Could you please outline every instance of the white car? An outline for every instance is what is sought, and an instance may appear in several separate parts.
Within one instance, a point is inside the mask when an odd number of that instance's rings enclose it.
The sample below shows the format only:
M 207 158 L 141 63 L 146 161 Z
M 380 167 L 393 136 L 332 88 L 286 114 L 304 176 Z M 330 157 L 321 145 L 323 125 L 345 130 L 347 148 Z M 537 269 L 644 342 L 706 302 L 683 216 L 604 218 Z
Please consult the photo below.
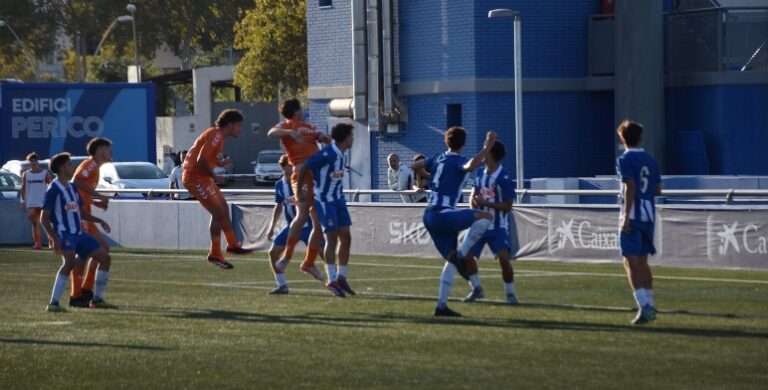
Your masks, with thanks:
M 2 169 L 9 171 L 19 176 L 25 171 L 29 169 L 29 162 L 25 160 L 9 160 L 3 165 Z M 89 158 L 88 156 L 71 156 L 70 160 L 71 160 L 74 167 L 77 168 L 81 163 Z M 45 159 L 38 162 L 43 169 L 48 170 L 50 159 Z
M 0 169 L 0 199 L 18 199 L 19 195 L 22 185 L 21 178 L 17 175 L 11 172 L 6 170 Z
M 274 183 L 282 177 L 282 172 L 278 163 L 279 158 L 283 155 L 283 150 L 264 150 L 259 153 L 257 160 L 250 162 L 254 167 L 254 185 Z
M 169 178 L 160 168 L 153 164 L 148 162 L 112 162 L 103 164 L 100 168 L 100 173 L 98 189 L 169 189 Z M 115 195 L 119 194 L 120 196 L 125 197 L 137 198 L 146 197 L 148 193 L 120 193 L 116 192 Z M 153 195 L 167 196 L 167 193 L 153 193 Z

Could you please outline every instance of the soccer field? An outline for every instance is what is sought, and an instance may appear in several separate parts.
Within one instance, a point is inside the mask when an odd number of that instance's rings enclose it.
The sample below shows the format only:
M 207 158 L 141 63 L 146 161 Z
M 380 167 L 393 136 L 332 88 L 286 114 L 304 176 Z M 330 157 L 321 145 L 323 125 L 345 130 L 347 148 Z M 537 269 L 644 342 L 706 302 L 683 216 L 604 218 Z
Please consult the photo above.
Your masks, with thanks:
M 496 262 L 484 261 L 480 264 L 487 300 L 471 304 L 452 302 L 451 307 L 465 315 L 461 318 L 432 318 L 442 262 L 428 259 L 352 256 L 349 282 L 359 295 L 339 300 L 297 270 L 295 260 L 288 269 L 290 296 L 266 296 L 274 284 L 264 253 L 233 259 L 236 269 L 224 272 L 205 263 L 202 252 L 115 250 L 107 300 L 120 306 L 119 310 L 70 309 L 65 313 L 44 312 L 60 260 L 50 253 L 7 247 L 0 249 L 0 284 L 3 290 L 0 306 L 0 389 L 171 388 L 475 388 L 765 388 L 768 378 L 768 272 L 655 267 L 655 297 L 660 311 L 658 321 L 642 328 L 630 325 L 634 303 L 620 264 L 573 264 L 527 261 L 515 262 L 517 293 L 523 304 L 514 308 L 503 304 L 503 287 Z M 452 295 L 457 299 L 469 292 L 468 286 L 458 277 Z

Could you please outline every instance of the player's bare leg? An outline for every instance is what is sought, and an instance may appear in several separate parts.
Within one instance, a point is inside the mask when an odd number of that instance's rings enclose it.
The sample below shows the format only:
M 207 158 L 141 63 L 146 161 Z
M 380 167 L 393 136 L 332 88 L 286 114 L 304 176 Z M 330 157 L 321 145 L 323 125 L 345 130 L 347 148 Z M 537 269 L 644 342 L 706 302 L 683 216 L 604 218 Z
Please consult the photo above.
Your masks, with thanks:
M 327 277 L 326 288 L 337 297 L 345 298 L 345 293 L 340 287 L 337 282 L 338 275 L 336 261 L 336 252 L 338 245 L 338 231 L 334 231 L 330 232 L 326 232 L 325 237 L 324 258 Z
M 515 293 L 514 278 L 514 272 L 511 265 L 509 251 L 506 249 L 502 249 L 497 254 L 497 259 L 502 272 L 502 278 L 504 282 L 507 302 L 509 304 L 514 305 L 519 303 Z
M 481 284 L 478 271 L 478 264 L 476 259 L 470 250 L 465 257 L 465 263 L 466 271 L 469 276 L 469 282 L 471 289 L 470 293 L 463 299 L 463 302 L 473 302 L 484 297 L 484 290 Z
M 351 244 L 351 235 L 349 226 L 348 226 L 338 228 L 338 238 L 339 242 L 338 247 L 338 271 L 337 284 L 346 294 L 353 295 L 357 295 L 348 282 L 348 268 Z
M 270 295 L 280 295 L 287 294 L 289 291 L 286 280 L 284 274 L 284 268 L 280 268 L 276 266 L 276 262 L 277 263 L 284 249 L 284 246 L 277 246 L 273 245 L 270 249 L 268 253 L 269 258 L 272 271 L 275 279 L 278 285 L 278 287 L 268 293 Z
M 652 313 L 649 309 L 651 306 L 644 287 L 645 276 L 644 274 L 645 268 L 642 264 L 641 256 L 624 256 L 624 265 L 631 288 L 632 287 L 634 296 L 639 309 L 637 315 L 632 322 L 634 324 L 643 324 L 655 318 L 655 312 Z

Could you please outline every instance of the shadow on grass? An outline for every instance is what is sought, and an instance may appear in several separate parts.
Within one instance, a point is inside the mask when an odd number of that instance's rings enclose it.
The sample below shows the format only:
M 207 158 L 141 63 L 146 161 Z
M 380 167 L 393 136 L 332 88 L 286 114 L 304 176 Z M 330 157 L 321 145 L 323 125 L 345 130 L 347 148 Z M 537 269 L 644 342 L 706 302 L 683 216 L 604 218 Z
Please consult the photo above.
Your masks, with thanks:
M 16 339 L 0 338 L 0 343 L 8 344 L 31 345 L 47 345 L 62 346 L 83 347 L 90 348 L 94 347 L 101 348 L 111 348 L 137 350 L 160 351 L 168 351 L 172 349 L 163 347 L 139 345 L 111 344 L 105 343 L 85 342 L 71 341 L 49 340 L 21 339 Z
M 252 312 L 221 310 L 187 309 L 172 309 L 156 307 L 136 306 L 123 306 L 124 309 L 138 311 L 140 315 L 144 312 L 158 313 L 161 317 L 172 318 L 203 320 L 214 320 L 233 321 L 249 323 L 267 323 L 293 325 L 327 325 L 345 327 L 368 327 L 380 325 L 382 321 L 352 317 L 342 317 L 325 315 L 320 313 L 314 314 L 282 316 Z M 118 315 L 120 312 L 107 313 Z
M 291 325 L 324 325 L 328 326 L 381 328 L 391 324 L 404 323 L 422 325 L 441 325 L 471 327 L 491 327 L 507 329 L 514 328 L 540 330 L 565 330 L 585 332 L 628 332 L 706 337 L 722 337 L 768 339 L 768 333 L 760 332 L 752 332 L 729 329 L 667 327 L 656 323 L 640 326 L 585 322 L 541 320 L 510 318 L 496 318 L 476 319 L 464 317 L 458 318 L 442 318 L 425 315 L 408 315 L 394 312 L 382 313 L 356 313 L 332 316 L 321 313 L 311 313 L 300 315 L 281 316 L 249 312 L 220 310 L 168 309 L 153 307 L 133 307 L 134 310 L 156 312 L 162 317 L 204 320 L 217 320 L 253 323 L 267 323 Z
M 458 318 L 446 318 L 419 316 L 410 316 L 397 313 L 386 313 L 384 314 L 360 314 L 361 316 L 387 323 L 437 324 L 455 326 L 472 326 L 510 328 L 553 330 L 589 331 L 608 332 L 625 332 L 654 333 L 687 336 L 716 337 L 731 337 L 768 339 L 768 333 L 758 332 L 749 332 L 727 329 L 711 329 L 668 327 L 660 326 L 653 324 L 643 326 L 623 325 L 583 322 L 561 321 L 498 318 L 481 320 L 464 317 Z

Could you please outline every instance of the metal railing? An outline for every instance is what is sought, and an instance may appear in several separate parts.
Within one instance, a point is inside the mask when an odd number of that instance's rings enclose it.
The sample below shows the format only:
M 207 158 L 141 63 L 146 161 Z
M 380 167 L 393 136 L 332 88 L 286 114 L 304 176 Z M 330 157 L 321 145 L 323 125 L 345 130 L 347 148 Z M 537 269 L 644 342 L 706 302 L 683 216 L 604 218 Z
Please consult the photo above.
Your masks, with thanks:
M 670 75 L 703 72 L 768 70 L 768 52 L 765 48 L 768 37 L 768 7 L 717 7 L 666 13 L 664 22 L 665 60 L 665 73 Z M 588 21 L 588 70 L 590 76 L 614 75 L 615 21 L 612 15 L 591 15 Z
M 731 204 L 735 197 L 752 197 L 765 198 L 768 202 L 768 189 L 670 189 L 662 191 L 661 198 L 676 198 L 715 197 L 721 200 L 726 204 Z M 616 197 L 620 194 L 620 190 L 560 190 L 538 189 L 526 189 L 517 191 L 518 202 L 522 203 L 531 196 L 597 196 Z M 106 194 L 144 194 L 148 200 L 152 200 L 159 196 L 167 196 L 172 193 L 177 194 L 189 193 L 185 190 L 159 189 L 97 189 L 98 192 Z M 359 201 L 361 195 L 411 195 L 429 193 L 430 191 L 418 192 L 414 190 L 400 191 L 394 191 L 387 189 L 350 189 L 342 191 L 353 202 Z M 274 195 L 274 189 L 220 189 L 225 194 Z M 472 190 L 466 189 L 461 192 L 466 195 L 470 194 Z

